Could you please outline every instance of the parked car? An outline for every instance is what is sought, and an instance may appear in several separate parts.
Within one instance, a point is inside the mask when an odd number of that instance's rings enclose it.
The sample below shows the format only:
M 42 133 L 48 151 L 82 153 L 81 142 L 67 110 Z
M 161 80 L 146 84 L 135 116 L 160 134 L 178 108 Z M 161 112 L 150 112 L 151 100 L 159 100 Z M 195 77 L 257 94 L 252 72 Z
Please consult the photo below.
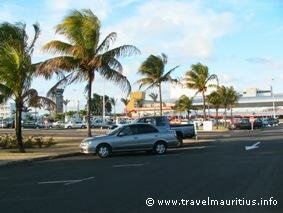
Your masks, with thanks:
M 14 126 L 14 120 L 12 119 L 6 119 L 8 118 L 4 119 L 0 121 L 0 128 L 13 128 Z
M 37 128 L 35 129 L 41 128 L 43 127 L 39 124 L 35 122 L 31 121 L 27 121 L 22 123 L 22 128 L 34 129 Z
M 97 153 L 98 157 L 104 158 L 110 156 L 112 152 L 125 151 L 134 151 L 138 150 L 153 151 L 158 154 L 164 154 L 168 147 L 176 147 L 180 145 L 180 142 L 177 138 L 175 131 L 160 131 L 152 125 L 148 124 L 127 124 L 122 126 L 115 129 L 106 135 L 102 136 L 98 136 L 84 139 L 80 145 L 80 149 L 82 153 Z
M 113 122 L 108 120 L 105 120 L 104 123 L 102 119 L 98 119 L 100 120 L 94 120 L 91 124 L 91 128 L 98 128 L 107 129 L 111 129 L 113 124 Z
M 75 128 L 86 128 L 86 126 L 84 122 L 80 121 L 70 121 L 66 123 L 65 122 L 64 128 L 68 129 Z
M 275 126 L 279 124 L 279 120 L 275 118 L 271 117 L 270 117 L 266 119 L 267 123 L 267 126 Z
M 252 129 L 252 123 L 250 122 L 248 118 L 243 118 L 245 119 L 241 119 L 238 123 L 231 124 L 229 127 L 229 129 Z M 253 127 L 254 129 L 258 128 L 262 128 L 263 127 L 263 123 L 261 119 L 258 118 L 257 117 L 253 123 Z
M 134 123 L 148 123 L 153 125 L 160 130 L 166 130 L 164 131 L 171 130 L 175 130 L 177 135 L 178 135 L 179 139 L 191 138 L 195 136 L 195 129 L 194 124 L 171 124 L 166 116 L 154 116 L 150 117 L 143 117 L 135 120 Z
M 61 121 L 56 121 L 58 122 L 53 122 L 52 125 L 53 128 L 63 128 L 64 127 L 64 123 Z

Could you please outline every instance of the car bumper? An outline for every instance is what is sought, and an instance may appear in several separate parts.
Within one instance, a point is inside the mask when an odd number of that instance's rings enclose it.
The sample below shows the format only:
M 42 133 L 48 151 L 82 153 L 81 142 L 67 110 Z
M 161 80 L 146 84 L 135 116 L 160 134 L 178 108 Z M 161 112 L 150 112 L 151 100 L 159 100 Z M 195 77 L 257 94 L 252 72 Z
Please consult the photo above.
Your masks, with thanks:
M 88 146 L 80 146 L 80 152 L 84 154 L 95 154 L 96 153 L 96 149 Z

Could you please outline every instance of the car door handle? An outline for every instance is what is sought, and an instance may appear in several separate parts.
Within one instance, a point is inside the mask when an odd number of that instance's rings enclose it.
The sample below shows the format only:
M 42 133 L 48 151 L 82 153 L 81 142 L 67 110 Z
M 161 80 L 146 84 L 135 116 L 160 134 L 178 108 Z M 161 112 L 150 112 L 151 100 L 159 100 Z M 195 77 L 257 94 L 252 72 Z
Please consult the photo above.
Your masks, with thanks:
M 158 137 L 158 135 L 155 135 L 155 137 Z
M 134 139 L 138 139 L 138 137 L 134 137 Z

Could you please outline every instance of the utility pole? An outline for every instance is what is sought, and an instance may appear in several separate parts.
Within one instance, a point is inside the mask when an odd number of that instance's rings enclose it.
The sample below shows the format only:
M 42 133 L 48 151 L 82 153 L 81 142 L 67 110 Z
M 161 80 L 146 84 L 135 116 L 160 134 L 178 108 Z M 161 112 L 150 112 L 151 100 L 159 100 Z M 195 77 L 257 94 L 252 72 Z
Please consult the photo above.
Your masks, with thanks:
M 274 96 L 273 87 L 271 84 L 272 101 L 273 105 L 273 116 L 275 119 L 276 115 L 275 104 Z M 274 80 L 272 77 L 272 85 Z
M 105 96 L 103 93 L 103 105 L 102 118 L 104 124 L 105 122 Z

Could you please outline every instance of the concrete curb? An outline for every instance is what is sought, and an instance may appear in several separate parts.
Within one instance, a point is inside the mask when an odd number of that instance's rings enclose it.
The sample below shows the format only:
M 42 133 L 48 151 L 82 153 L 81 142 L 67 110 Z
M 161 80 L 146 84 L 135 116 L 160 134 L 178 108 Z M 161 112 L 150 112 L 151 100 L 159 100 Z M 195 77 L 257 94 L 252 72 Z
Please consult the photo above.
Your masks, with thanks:
M 72 153 L 68 153 L 52 155 L 40 157 L 31 158 L 19 160 L 9 161 L 5 163 L 1 164 L 0 162 L 0 167 L 16 165 L 26 163 L 30 163 L 38 161 L 50 160 L 55 159 L 67 157 L 79 156 L 82 155 L 80 152 L 70 152 Z

